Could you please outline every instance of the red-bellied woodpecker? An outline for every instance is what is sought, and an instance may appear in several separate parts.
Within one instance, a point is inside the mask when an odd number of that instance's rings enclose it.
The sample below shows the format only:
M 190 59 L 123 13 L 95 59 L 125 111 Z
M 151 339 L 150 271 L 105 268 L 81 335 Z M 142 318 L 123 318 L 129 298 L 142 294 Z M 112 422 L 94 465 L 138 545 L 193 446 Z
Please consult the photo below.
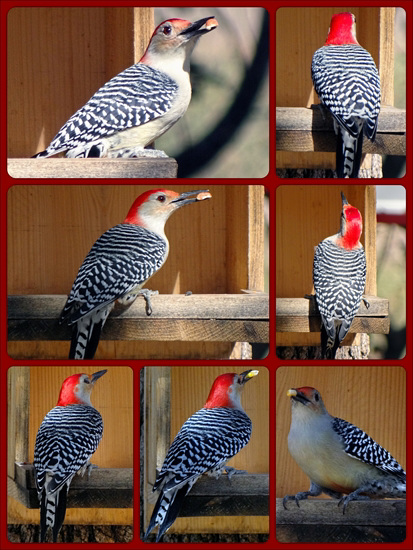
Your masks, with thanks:
M 382 447 L 360 429 L 347 421 L 332 416 L 327 412 L 319 392 L 311 386 L 288 390 L 287 395 L 291 397 L 292 413 L 291 427 L 288 437 L 288 449 L 297 463 L 310 479 L 311 483 L 309 491 L 300 492 L 295 495 L 286 495 L 283 500 L 284 509 L 288 500 L 295 500 L 296 504 L 310 496 L 318 496 L 323 492 L 334 498 L 340 499 L 339 504 L 343 503 L 343 514 L 349 502 L 353 500 L 367 500 L 371 497 L 376 498 L 406 498 L 406 475 L 403 469 L 387 450 Z M 342 497 L 343 492 L 348 496 Z
M 332 16 L 329 32 L 325 45 L 315 52 L 312 61 L 312 77 L 315 89 L 321 101 L 333 115 L 334 126 L 337 137 L 336 165 L 337 177 L 357 178 L 360 166 L 362 150 L 363 134 L 373 142 L 375 138 L 380 108 L 380 78 L 373 59 L 369 53 L 357 43 L 355 28 L 355 16 L 350 13 L 340 13 Z
M 116 301 L 123 306 L 130 306 L 139 293 L 147 300 L 147 315 L 151 313 L 149 298 L 150 291 L 140 289 L 155 272 L 159 270 L 166 260 L 169 252 L 169 243 L 164 231 L 165 224 L 170 215 L 182 206 L 212 197 L 208 191 L 193 191 L 181 193 L 160 189 L 145 192 L 136 199 L 123 223 L 116 225 L 104 233 L 94 244 L 79 270 L 67 301 L 61 314 L 60 321 L 73 325 L 72 340 L 69 359 L 92 359 L 98 345 L 102 328 Z
M 348 333 L 353 320 L 359 309 L 366 281 L 366 260 L 364 250 L 359 240 L 362 230 L 362 218 L 360 212 L 348 203 L 343 193 L 341 193 L 342 201 L 341 228 L 340 232 L 325 239 L 316 247 L 313 268 L 313 280 L 318 308 L 322 319 L 321 336 L 322 358 L 334 359 L 338 346 Z
M 35 157 L 47 157 L 66 151 L 66 157 L 100 157 L 167 156 L 161 151 L 143 149 L 163 134 L 185 114 L 191 99 L 191 87 L 189 75 L 191 54 L 196 43 L 201 36 L 217 27 L 218 23 L 214 18 L 208 17 L 192 23 L 181 19 L 171 19 L 163 22 L 155 30 L 145 53 L 139 62 L 114 77 L 97 91 L 88 102 L 73 115 L 59 131 L 45 151 L 38 153 Z
M 91 465 L 88 461 L 97 448 L 101 440 L 103 432 L 103 422 L 100 413 L 91 405 L 90 395 L 96 380 L 108 371 L 102 370 L 90 376 L 83 374 L 76 374 L 69 377 L 63 382 L 60 392 L 58 403 L 45 417 L 38 431 L 36 438 L 34 457 L 34 464 L 36 484 L 40 505 L 40 521 L 41 529 L 40 542 L 45 542 L 46 533 L 49 526 L 52 528 L 53 542 L 57 542 L 57 537 L 64 520 L 66 509 L 67 494 L 73 477 L 77 472 L 83 474 L 87 468 L 89 476 Z
M 161 470 L 156 479 L 153 490 L 161 490 L 144 537 L 146 539 L 154 528 L 159 525 L 156 542 L 158 542 L 177 517 L 185 497 L 199 477 L 205 473 L 218 478 L 225 468 L 230 477 L 237 471 L 232 468 L 226 468 L 225 464 L 247 444 L 251 436 L 252 424 L 241 405 L 241 392 L 246 382 L 258 374 L 258 370 L 249 370 L 240 374 L 228 373 L 220 376 L 214 381 L 205 405 L 185 422 L 176 436 L 167 454 Z

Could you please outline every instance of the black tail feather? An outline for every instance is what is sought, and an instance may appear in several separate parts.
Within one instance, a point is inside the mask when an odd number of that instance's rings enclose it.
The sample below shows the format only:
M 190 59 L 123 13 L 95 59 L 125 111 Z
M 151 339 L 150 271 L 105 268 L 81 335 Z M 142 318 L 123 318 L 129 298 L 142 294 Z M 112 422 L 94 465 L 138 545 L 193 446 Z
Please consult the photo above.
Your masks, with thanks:
M 71 345 L 69 355 L 69 359 L 93 359 L 97 349 L 100 339 L 101 332 L 104 322 L 103 320 L 96 323 L 91 322 L 87 328 L 88 332 L 84 330 L 86 328 L 80 324 L 82 323 L 76 323 L 73 328 L 72 334 Z M 85 343 L 83 346 L 83 340 Z
M 65 484 L 59 492 L 56 498 L 55 523 L 52 530 L 53 534 L 53 542 L 57 542 L 57 537 L 64 520 L 66 511 L 67 499 L 67 493 L 68 489 Z
M 335 359 L 336 352 L 339 346 L 338 333 L 336 336 L 333 347 L 327 347 L 328 337 L 327 332 L 323 324 L 321 328 L 321 353 L 323 359 Z
M 47 529 L 46 518 L 46 498 L 45 491 L 42 492 L 40 507 L 40 542 L 45 542 L 46 533 Z
M 351 173 L 350 178 L 358 178 L 359 171 L 360 169 L 362 152 L 363 138 L 364 134 L 362 130 L 357 139 L 355 155 L 354 154 L 353 168 Z
M 156 542 L 159 542 L 162 536 L 173 523 L 177 517 L 182 506 L 185 497 L 189 489 L 187 484 L 186 485 L 177 490 L 171 503 L 170 504 L 163 522 L 159 527 L 158 533 L 156 538 Z
M 157 524 L 157 516 L 161 507 L 164 507 L 166 503 L 167 510 L 162 522 L 159 526 L 158 532 L 156 538 L 156 542 L 159 542 L 163 535 L 176 519 L 182 506 L 183 501 L 190 488 L 187 484 L 173 492 L 173 490 L 167 497 L 163 491 L 161 491 L 156 503 L 147 529 L 144 536 L 145 541 Z

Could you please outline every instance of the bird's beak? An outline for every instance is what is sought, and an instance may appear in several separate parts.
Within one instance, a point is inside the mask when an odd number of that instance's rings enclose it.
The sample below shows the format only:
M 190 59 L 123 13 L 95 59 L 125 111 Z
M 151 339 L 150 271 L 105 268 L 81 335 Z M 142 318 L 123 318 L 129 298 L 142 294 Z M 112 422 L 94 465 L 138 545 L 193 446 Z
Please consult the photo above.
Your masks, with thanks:
M 170 204 L 176 204 L 178 207 L 195 202 L 201 201 L 212 197 L 208 190 L 199 190 L 195 191 L 190 191 L 182 193 L 176 198 L 172 200 Z
M 344 205 L 348 205 L 348 202 L 344 194 L 343 193 L 342 191 L 341 193 L 342 203 L 343 207 Z
M 287 396 L 290 397 L 296 401 L 297 401 L 305 405 L 310 402 L 302 393 L 293 388 L 287 391 Z
M 241 378 L 241 383 L 244 384 L 252 378 L 258 375 L 260 371 L 256 370 L 247 370 L 239 375 Z
M 93 383 L 99 378 L 104 375 L 107 371 L 106 369 L 97 372 L 91 375 L 91 382 Z
M 195 35 L 201 35 L 209 32 L 217 27 L 218 23 L 214 17 L 208 17 L 199 20 L 193 23 L 180 32 L 180 35 L 185 35 L 189 38 Z

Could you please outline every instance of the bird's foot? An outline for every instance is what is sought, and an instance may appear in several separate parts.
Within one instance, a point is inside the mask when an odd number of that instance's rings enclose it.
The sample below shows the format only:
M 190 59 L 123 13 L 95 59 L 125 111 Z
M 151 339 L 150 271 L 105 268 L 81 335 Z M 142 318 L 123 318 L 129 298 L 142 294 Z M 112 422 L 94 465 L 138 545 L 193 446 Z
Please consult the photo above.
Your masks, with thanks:
M 288 510 L 287 506 L 287 502 L 290 500 L 294 500 L 296 503 L 297 507 L 299 507 L 299 502 L 300 500 L 304 500 L 308 498 L 308 496 L 313 496 L 310 491 L 306 491 L 304 492 L 300 492 L 294 495 L 286 495 L 283 499 L 283 506 L 285 510 Z
M 99 467 L 98 466 L 89 462 L 88 462 L 78 470 L 77 474 L 82 476 L 83 477 L 85 473 L 86 471 L 87 473 L 87 477 L 89 480 L 92 469 L 96 469 Z
M 148 317 L 152 314 L 152 306 L 150 297 L 153 295 L 158 295 L 160 291 L 154 291 L 147 289 L 140 289 L 138 293 L 142 295 L 145 300 L 145 310 Z
M 232 477 L 237 474 L 245 474 L 249 473 L 245 470 L 239 470 L 232 467 L 229 467 L 227 466 L 223 469 L 226 471 L 228 478 L 228 480 L 231 480 Z
M 286 495 L 283 499 L 283 505 L 284 509 L 288 510 L 286 503 L 290 500 L 295 500 L 297 507 L 299 507 L 299 501 L 307 499 L 310 495 L 315 497 L 318 496 L 323 492 L 323 488 L 316 484 L 315 482 L 311 481 L 310 487 L 309 491 L 298 492 L 297 494 L 293 495 Z
M 364 500 L 362 501 L 370 500 L 370 497 L 366 495 L 360 495 L 358 491 L 359 490 L 357 490 L 352 493 L 346 496 L 344 496 L 339 500 L 338 505 L 339 507 L 342 503 L 343 509 L 343 516 L 350 501 L 355 500 Z
M 111 158 L 169 158 L 164 151 L 155 149 L 145 149 L 141 147 L 137 147 L 135 148 L 125 148 L 112 151 L 108 151 L 108 157 Z
M 370 303 L 363 295 L 362 300 L 363 301 L 366 308 L 368 309 L 370 307 Z

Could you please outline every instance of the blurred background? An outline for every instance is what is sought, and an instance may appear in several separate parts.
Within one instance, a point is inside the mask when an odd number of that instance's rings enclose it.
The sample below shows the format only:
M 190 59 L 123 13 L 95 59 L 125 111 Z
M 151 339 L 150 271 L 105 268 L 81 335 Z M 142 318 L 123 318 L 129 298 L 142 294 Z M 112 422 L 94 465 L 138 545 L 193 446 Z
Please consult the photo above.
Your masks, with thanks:
M 402 8 L 395 8 L 395 15 L 394 50 L 394 106 L 401 109 L 406 109 L 406 11 Z M 391 156 L 389 155 L 383 158 L 383 177 L 404 177 L 406 170 L 406 156 Z
M 219 27 L 201 39 L 194 51 L 191 64 L 192 100 L 185 116 L 168 132 L 156 141 L 157 148 L 168 151 L 168 155 L 177 159 L 179 167 L 178 177 L 262 178 L 267 175 L 269 168 L 269 95 L 268 62 L 269 47 L 268 40 L 269 28 L 268 13 L 262 8 L 169 8 L 155 8 L 155 25 L 173 17 L 194 21 L 212 15 L 218 20 Z
M 404 357 L 406 352 L 406 190 L 403 186 L 377 185 L 376 189 L 377 205 L 376 203 L 377 221 L 376 250 L 377 268 L 377 295 L 388 299 L 390 304 L 390 334 L 370 334 L 370 352 L 369 359 L 399 359 Z

